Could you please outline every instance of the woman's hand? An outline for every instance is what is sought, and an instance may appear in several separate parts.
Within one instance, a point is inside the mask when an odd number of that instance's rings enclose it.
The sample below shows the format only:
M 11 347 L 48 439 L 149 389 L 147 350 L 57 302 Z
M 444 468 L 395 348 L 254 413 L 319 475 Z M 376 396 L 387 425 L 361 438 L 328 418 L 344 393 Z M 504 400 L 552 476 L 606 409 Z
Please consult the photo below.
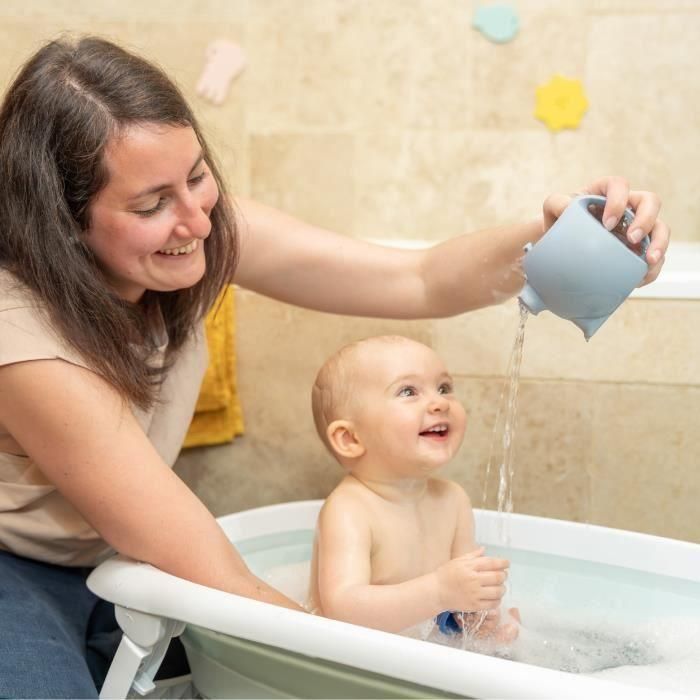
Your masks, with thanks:
M 636 244 L 646 235 L 650 236 L 651 241 L 646 254 L 646 260 L 650 268 L 640 286 L 647 284 L 656 279 L 663 265 L 670 238 L 670 231 L 668 226 L 658 218 L 661 202 L 659 197 L 654 192 L 631 190 L 627 181 L 623 177 L 609 176 L 597 180 L 583 190 L 580 194 L 591 194 L 605 196 L 607 200 L 604 208 L 602 220 L 608 230 L 612 230 L 620 220 L 627 206 L 636 214 L 627 231 L 627 237 L 631 244 Z M 543 207 L 545 231 L 548 230 L 572 200 L 572 196 L 558 194 L 549 196 L 545 201 Z

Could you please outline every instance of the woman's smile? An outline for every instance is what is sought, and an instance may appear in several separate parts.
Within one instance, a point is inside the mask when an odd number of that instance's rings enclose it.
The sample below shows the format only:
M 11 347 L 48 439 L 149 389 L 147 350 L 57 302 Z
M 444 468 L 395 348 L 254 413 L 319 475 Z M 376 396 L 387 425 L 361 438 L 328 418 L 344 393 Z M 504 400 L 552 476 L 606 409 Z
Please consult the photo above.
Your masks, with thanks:
M 198 246 L 198 240 L 194 240 L 187 244 L 177 247 L 167 248 L 157 251 L 157 254 L 161 255 L 172 256 L 180 256 L 187 255 L 191 253 L 196 250 Z

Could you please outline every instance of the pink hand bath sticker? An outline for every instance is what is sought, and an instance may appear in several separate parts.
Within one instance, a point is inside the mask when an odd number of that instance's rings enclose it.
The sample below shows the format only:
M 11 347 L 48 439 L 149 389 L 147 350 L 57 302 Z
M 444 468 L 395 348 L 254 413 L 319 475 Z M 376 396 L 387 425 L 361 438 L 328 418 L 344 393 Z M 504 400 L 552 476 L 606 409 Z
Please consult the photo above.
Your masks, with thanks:
M 206 63 L 196 87 L 196 93 L 217 105 L 222 104 L 228 93 L 232 80 L 239 75 L 246 65 L 245 54 L 238 45 L 230 41 L 222 39 L 218 39 L 211 42 L 206 49 Z

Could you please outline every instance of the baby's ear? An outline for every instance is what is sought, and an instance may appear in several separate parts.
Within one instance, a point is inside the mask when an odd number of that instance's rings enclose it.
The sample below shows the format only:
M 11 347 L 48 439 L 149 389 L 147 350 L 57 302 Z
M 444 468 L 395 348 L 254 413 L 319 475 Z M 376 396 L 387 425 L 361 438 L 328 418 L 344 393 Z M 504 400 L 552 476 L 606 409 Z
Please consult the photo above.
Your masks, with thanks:
M 351 421 L 347 420 L 335 420 L 329 424 L 326 433 L 329 443 L 336 454 L 340 457 L 351 459 L 360 457 L 364 454 L 365 449 L 358 436 Z

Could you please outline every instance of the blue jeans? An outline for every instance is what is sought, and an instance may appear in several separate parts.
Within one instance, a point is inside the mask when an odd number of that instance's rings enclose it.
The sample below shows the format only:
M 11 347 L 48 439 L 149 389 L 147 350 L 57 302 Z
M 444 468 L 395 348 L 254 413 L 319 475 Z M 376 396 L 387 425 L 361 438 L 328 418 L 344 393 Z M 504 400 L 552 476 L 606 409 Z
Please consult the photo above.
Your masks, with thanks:
M 96 698 L 122 636 L 114 615 L 114 606 L 96 597 L 84 584 L 91 569 L 47 564 L 0 551 L 0 698 Z M 172 676 L 188 672 L 180 646 L 177 659 L 170 662 Z

